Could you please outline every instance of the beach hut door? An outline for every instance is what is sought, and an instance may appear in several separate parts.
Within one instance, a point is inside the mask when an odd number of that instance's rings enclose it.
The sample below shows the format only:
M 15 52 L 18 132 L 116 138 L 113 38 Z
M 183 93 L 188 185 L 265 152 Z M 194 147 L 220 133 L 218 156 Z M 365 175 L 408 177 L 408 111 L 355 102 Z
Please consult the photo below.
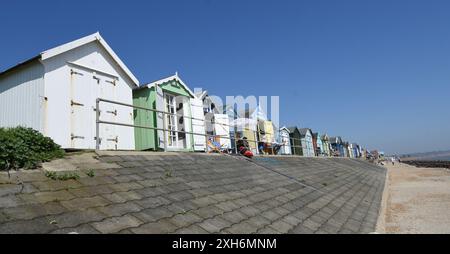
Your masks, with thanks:
M 156 86 L 156 102 L 157 118 L 157 128 L 159 129 L 165 129 L 164 122 L 163 117 L 164 119 L 164 114 L 160 112 L 166 111 L 164 109 L 164 97 L 162 89 L 158 86 Z M 158 147 L 161 148 L 165 148 L 164 137 L 164 132 L 161 130 L 157 130 L 158 136 Z
M 115 86 L 115 79 L 95 73 L 94 73 L 93 77 L 96 88 L 97 86 L 98 96 L 101 98 L 109 100 L 116 101 Z M 100 146 L 100 150 L 117 150 L 119 138 L 116 132 L 116 126 L 109 124 L 101 124 L 99 127 L 101 141 Z M 100 119 L 104 121 L 113 122 L 117 122 L 118 114 L 117 108 L 115 104 L 107 103 L 103 103 L 101 106 Z
M 193 118 L 192 123 L 193 131 L 194 133 L 205 134 L 205 119 L 203 109 L 203 102 L 201 99 L 195 98 L 191 98 L 191 104 L 192 116 L 194 119 Z M 206 141 L 205 136 L 201 135 L 193 135 L 194 139 L 194 150 L 197 151 L 205 151 L 206 147 Z
M 71 143 L 70 148 L 83 149 L 91 149 L 95 148 L 94 132 L 95 128 L 95 112 L 91 109 L 95 103 L 95 98 L 93 98 L 94 91 L 91 73 L 79 69 L 71 68 L 71 96 L 70 100 L 71 116 L 71 132 L 70 139 Z

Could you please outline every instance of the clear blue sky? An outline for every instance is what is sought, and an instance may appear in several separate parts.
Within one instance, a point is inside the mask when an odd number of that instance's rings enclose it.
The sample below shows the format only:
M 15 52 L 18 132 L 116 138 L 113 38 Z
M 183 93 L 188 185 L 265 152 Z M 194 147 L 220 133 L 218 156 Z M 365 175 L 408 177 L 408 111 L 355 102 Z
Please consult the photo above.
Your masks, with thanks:
M 0 69 L 5 69 L 44 50 L 94 32 L 99 31 L 141 82 L 151 81 L 178 72 L 190 87 L 203 87 L 216 95 L 280 95 L 281 122 L 287 125 L 297 125 L 332 135 L 340 135 L 349 140 L 390 153 L 401 153 L 450 149 L 450 1 L 383 1 L 379 0 L 329 1 L 218 1 L 212 0 L 194 1 L 90 1 L 79 0 L 73 1 L 7 1 L 1 5 Z

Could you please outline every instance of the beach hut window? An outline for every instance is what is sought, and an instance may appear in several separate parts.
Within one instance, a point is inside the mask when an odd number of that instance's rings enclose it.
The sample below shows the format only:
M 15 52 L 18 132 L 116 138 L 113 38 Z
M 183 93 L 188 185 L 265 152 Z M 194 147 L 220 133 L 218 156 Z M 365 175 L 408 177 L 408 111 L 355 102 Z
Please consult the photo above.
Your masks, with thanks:
M 166 94 L 165 96 L 166 112 L 170 113 L 166 115 L 167 129 L 170 130 L 166 132 L 168 144 L 169 147 L 175 147 L 178 142 L 178 131 L 177 133 L 178 128 L 177 124 L 176 115 L 172 115 L 176 113 L 175 107 L 176 107 L 175 101 L 175 97 L 169 94 Z
M 166 112 L 171 113 L 166 115 L 167 130 L 166 134 L 168 145 L 168 147 L 173 148 L 186 148 L 186 134 L 182 131 L 185 131 L 184 110 L 184 104 L 185 102 L 181 96 L 176 96 L 166 93 L 164 97 L 165 99 Z

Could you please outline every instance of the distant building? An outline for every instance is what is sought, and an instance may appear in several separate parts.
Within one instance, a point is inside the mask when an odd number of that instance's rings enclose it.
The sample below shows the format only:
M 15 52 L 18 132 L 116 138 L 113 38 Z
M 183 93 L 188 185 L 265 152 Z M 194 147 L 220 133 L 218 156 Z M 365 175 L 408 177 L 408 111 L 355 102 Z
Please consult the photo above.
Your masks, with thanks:
M 313 136 L 310 128 L 302 128 L 298 130 L 300 132 L 302 148 L 303 152 L 303 156 L 308 157 L 314 157 L 315 155 L 313 141 Z
M 288 128 L 284 127 L 281 127 L 279 131 L 279 142 L 281 146 L 280 151 L 279 153 L 283 155 L 291 155 L 292 153 L 290 138 L 290 132 Z
M 361 157 L 360 153 L 360 149 L 359 145 L 355 143 L 351 143 L 350 146 L 351 154 L 351 158 L 359 158 Z
M 320 133 L 316 132 L 314 133 L 313 134 L 313 144 L 314 146 L 315 156 L 324 156 L 324 149 L 323 144 Z
M 257 145 L 258 145 L 257 134 L 257 121 L 258 120 L 245 117 L 241 117 L 241 118 L 234 119 L 231 123 L 235 131 L 235 136 L 236 142 L 245 138 L 247 139 L 249 146 L 250 150 L 255 154 L 258 154 Z
M 346 141 L 343 142 L 343 146 L 344 156 L 342 157 L 350 157 L 350 154 L 349 143 Z
M 332 156 L 339 157 L 345 157 L 344 147 L 342 139 L 339 135 L 338 137 L 330 137 L 329 140 L 331 147 Z
M 323 153 L 325 156 L 331 156 L 331 149 L 330 147 L 329 138 L 327 134 L 325 134 L 321 136 L 322 143 Z
M 298 155 L 302 156 L 303 154 L 302 144 L 301 140 L 301 136 L 300 132 L 298 128 L 294 126 L 295 127 L 288 127 L 290 138 L 291 150 L 293 155 Z
M 207 91 L 203 91 L 195 94 L 197 98 L 202 101 L 202 113 L 205 120 L 204 124 L 204 128 L 206 128 L 206 131 L 209 136 L 208 137 L 209 142 L 215 141 L 219 144 L 222 150 L 227 150 L 232 148 L 232 140 L 230 134 L 230 122 L 229 115 L 222 112 L 223 108 L 222 105 L 216 105 L 215 103 L 209 95 Z M 200 144 L 200 137 L 198 141 Z M 202 138 L 205 140 L 205 137 Z

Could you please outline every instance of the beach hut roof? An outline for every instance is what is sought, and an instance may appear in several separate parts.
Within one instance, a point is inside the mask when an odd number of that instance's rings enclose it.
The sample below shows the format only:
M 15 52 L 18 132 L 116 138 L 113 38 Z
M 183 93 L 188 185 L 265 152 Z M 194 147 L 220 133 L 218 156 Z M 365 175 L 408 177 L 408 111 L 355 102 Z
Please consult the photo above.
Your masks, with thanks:
M 305 136 L 308 132 L 312 133 L 311 130 L 312 129 L 306 128 L 300 128 L 299 131 L 302 136 Z
M 294 133 L 295 131 L 299 132 L 299 129 L 298 128 L 294 126 L 295 127 L 290 127 L 286 128 L 288 129 L 290 133 Z
M 284 130 L 288 132 L 289 134 L 290 132 L 289 128 L 288 128 L 284 126 L 280 128 L 280 131 Z
M 195 96 L 200 99 L 204 99 L 208 94 L 207 90 L 201 90 L 203 91 L 199 91 L 195 93 Z
M 342 138 L 339 136 L 335 137 L 331 137 L 329 138 L 330 142 L 330 143 L 335 144 L 341 144 L 342 142 Z
M 105 50 L 109 54 L 113 60 L 121 69 L 131 80 L 135 86 L 139 86 L 139 81 L 131 72 L 102 37 L 99 32 L 95 33 L 87 36 L 56 47 L 50 49 L 40 53 L 40 54 L 29 59 L 14 66 L 2 72 L 0 72 L 0 76 L 16 69 L 26 64 L 36 60 L 45 60 L 51 58 L 69 51 L 80 47 L 92 42 L 98 42 Z
M 151 88 L 157 85 L 160 85 L 174 80 L 178 82 L 192 97 L 195 97 L 195 95 L 183 81 L 179 76 L 178 73 L 174 73 L 176 74 L 162 79 L 145 84 L 139 88 Z

